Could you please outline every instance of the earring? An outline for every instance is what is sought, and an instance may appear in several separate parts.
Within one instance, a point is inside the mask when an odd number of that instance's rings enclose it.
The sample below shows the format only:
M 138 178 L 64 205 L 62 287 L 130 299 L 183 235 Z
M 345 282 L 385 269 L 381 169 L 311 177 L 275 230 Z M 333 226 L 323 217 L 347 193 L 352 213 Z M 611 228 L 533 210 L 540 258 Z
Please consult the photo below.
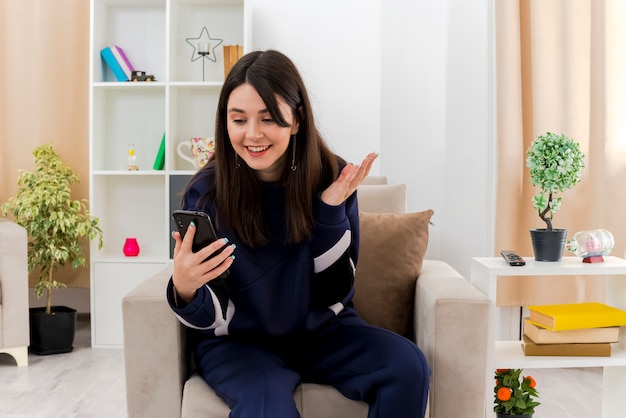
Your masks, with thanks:
M 296 154 L 296 134 L 292 135 L 293 148 L 292 149 L 292 161 L 291 170 L 295 172 L 297 169 L 296 162 L 295 164 Z
M 235 151 L 235 168 L 238 169 L 240 168 L 240 164 L 238 155 Z

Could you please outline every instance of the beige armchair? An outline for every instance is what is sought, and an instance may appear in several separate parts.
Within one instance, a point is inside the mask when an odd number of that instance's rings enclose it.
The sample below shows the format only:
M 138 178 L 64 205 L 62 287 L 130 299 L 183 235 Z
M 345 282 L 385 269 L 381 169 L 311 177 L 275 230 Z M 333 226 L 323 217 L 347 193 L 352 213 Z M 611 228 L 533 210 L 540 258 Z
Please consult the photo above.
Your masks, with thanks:
M 27 234 L 25 229 L 19 225 L 6 219 L 0 219 L 0 353 L 6 353 L 12 356 L 20 367 L 28 365 L 29 327 L 28 274 L 27 257 Z
M 424 352 L 432 370 L 429 406 L 429 417 L 446 418 L 453 416 L 485 417 L 486 379 L 490 301 L 448 264 L 441 261 L 419 260 L 421 270 L 409 280 L 410 292 L 399 290 L 404 294 L 409 293 L 410 312 L 405 312 L 410 326 L 409 332 Z M 228 418 L 229 408 L 193 370 L 190 353 L 186 343 L 186 330 L 174 316 L 165 299 L 166 284 L 172 274 L 170 266 L 141 284 L 124 297 L 122 304 L 123 311 L 127 404 L 128 418 L 149 417 Z M 364 418 L 368 415 L 366 403 L 349 400 L 332 387 L 305 383 L 296 390 L 294 397 L 303 417 L 316 418 Z M 367 185 L 359 187 L 359 204 L 361 212 L 403 213 L 406 207 L 405 185 Z M 364 228 L 362 219 L 362 249 L 357 268 L 355 306 L 368 321 L 378 324 L 397 323 L 396 318 L 377 318 L 382 314 L 369 306 L 368 294 L 373 290 L 363 287 L 359 281 L 365 281 L 366 273 L 371 263 L 361 263 L 365 253 L 364 242 L 373 239 Z M 426 216 L 426 231 L 430 216 Z

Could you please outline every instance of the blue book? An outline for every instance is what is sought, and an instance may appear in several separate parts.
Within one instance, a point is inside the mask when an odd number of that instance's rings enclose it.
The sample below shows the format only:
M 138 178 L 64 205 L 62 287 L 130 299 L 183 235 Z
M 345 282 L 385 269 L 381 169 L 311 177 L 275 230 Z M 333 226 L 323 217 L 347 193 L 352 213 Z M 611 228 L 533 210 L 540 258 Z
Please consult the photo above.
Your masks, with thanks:
M 109 47 L 106 47 L 101 50 L 101 55 L 104 60 L 113 73 L 117 80 L 118 81 L 124 82 L 129 80 L 121 66 L 113 54 L 113 53 Z

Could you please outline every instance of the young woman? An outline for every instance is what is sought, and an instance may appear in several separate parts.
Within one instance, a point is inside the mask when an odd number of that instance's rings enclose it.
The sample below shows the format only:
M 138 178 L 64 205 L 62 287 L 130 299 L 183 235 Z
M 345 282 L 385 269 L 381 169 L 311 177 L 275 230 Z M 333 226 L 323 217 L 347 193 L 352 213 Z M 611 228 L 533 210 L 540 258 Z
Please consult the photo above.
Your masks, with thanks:
M 224 237 L 194 254 L 191 248 L 196 226 L 191 225 L 183 240 L 175 231 L 174 271 L 167 290 L 169 304 L 182 323 L 191 329 L 198 372 L 232 410 L 231 418 L 299 418 L 293 397 L 296 386 L 305 381 L 335 386 L 347 398 L 369 402 L 369 418 L 424 417 L 428 390 L 430 370 L 420 349 L 412 342 L 390 331 L 370 326 L 359 317 L 352 304 L 354 271 L 359 251 L 359 222 L 356 189 L 370 169 L 377 154 L 369 154 L 360 166 L 348 164 L 331 152 L 316 128 L 307 92 L 295 65 L 278 51 L 249 52 L 231 69 L 222 89 L 217 110 L 214 158 L 190 181 L 183 199 L 183 208 L 207 212 L 213 220 L 219 237 Z

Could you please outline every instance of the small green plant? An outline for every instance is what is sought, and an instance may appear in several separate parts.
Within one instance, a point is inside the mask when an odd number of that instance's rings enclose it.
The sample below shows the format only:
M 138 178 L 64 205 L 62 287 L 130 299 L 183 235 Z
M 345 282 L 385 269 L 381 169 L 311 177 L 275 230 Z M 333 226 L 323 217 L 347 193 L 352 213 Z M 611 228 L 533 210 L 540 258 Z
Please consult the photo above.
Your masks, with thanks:
M 16 196 L 9 199 L 1 208 L 4 217 L 11 213 L 17 223 L 25 228 L 29 236 L 28 251 L 28 269 L 30 273 L 37 267 L 41 268 L 34 291 L 39 298 L 47 291 L 46 313 L 50 315 L 52 291 L 67 285 L 54 279 L 54 274 L 58 267 L 70 262 L 74 269 L 85 264 L 86 260 L 81 238 L 87 236 L 89 240 L 98 239 L 99 248 L 103 245 L 102 232 L 98 224 L 99 220 L 91 216 L 86 208 L 86 200 L 71 200 L 71 185 L 79 181 L 78 176 L 67 166 L 63 164 L 51 145 L 44 145 L 36 148 L 33 152 L 35 163 L 35 172 L 20 170 L 18 177 L 18 191 Z
M 579 182 L 582 171 L 585 166 L 584 160 L 585 156 L 577 142 L 563 134 L 559 135 L 548 132 L 543 135 L 538 136 L 531 144 L 526 153 L 526 165 L 530 170 L 530 180 L 533 186 L 538 186 L 540 190 L 532 198 L 533 206 L 538 212 L 539 216 L 546 224 L 546 228 L 549 232 L 553 230 L 552 220 L 554 215 L 562 206 L 562 197 L 557 195 L 560 192 L 570 189 Z
M 497 369 L 495 373 L 496 383 L 494 389 L 495 395 L 495 401 L 494 412 L 506 415 L 532 415 L 534 412 L 534 408 L 541 404 L 532 399 L 538 397 L 538 393 L 535 388 L 536 382 L 532 376 L 521 376 L 523 369 Z

